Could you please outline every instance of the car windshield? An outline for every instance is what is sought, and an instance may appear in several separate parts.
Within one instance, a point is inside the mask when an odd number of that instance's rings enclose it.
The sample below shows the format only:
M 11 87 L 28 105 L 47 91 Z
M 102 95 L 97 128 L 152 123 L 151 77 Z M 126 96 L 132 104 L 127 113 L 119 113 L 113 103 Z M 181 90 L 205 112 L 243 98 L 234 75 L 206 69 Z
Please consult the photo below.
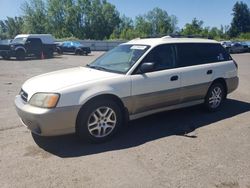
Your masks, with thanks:
M 25 37 L 19 37 L 21 38 L 16 38 L 10 43 L 14 43 L 23 44 L 26 42 L 27 38 Z
M 120 45 L 116 47 L 99 58 L 95 60 L 95 61 L 88 65 L 88 67 L 106 71 L 121 73 L 125 74 L 134 64 L 149 48 L 151 46 L 145 45 L 129 45 L 125 44 L 127 45 Z

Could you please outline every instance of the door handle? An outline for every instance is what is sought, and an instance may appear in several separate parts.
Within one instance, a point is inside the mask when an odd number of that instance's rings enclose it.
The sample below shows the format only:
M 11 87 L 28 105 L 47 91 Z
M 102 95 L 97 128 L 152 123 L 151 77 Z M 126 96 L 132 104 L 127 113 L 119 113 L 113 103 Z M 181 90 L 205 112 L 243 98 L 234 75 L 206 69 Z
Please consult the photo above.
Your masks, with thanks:
M 212 74 L 214 72 L 212 70 L 208 70 L 207 73 L 208 74 Z
M 178 80 L 179 77 L 176 75 L 174 77 L 173 75 L 170 79 L 171 81 L 175 81 Z

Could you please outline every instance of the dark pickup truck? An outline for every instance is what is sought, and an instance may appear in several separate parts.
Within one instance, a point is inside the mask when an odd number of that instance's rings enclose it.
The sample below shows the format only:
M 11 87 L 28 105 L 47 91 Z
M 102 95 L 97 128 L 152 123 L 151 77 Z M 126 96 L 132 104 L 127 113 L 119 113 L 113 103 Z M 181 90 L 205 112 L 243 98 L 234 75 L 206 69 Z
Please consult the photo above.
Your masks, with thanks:
M 56 49 L 56 45 L 54 42 L 54 38 L 49 34 L 21 34 L 16 36 L 13 40 L 6 41 L 2 41 L 0 44 L 0 56 L 2 56 L 4 60 L 5 59 L 9 59 L 10 57 L 14 57 L 18 60 L 23 60 L 27 57 L 36 56 L 34 57 L 41 58 L 52 58 L 53 54 Z

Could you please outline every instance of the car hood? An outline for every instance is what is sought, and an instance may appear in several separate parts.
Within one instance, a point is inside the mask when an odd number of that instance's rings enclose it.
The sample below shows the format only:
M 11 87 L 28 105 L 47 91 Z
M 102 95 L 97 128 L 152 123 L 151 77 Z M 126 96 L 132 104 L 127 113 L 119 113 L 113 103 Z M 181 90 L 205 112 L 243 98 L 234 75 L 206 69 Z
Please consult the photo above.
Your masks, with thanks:
M 22 88 L 28 95 L 28 101 L 34 93 L 41 92 L 58 92 L 58 90 L 82 83 L 94 82 L 100 80 L 122 76 L 120 74 L 107 72 L 93 69 L 84 67 L 76 67 L 78 68 L 73 68 L 57 71 L 44 74 L 37 76 L 34 77 L 28 80 L 23 84 Z

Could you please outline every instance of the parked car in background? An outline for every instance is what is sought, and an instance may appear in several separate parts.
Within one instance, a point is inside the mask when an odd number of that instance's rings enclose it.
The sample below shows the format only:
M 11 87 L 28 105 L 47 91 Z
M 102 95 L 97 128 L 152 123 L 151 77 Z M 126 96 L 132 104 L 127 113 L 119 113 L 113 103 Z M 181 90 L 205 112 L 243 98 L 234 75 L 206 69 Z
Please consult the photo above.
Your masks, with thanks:
M 223 47 L 226 48 L 230 48 L 232 43 L 231 41 L 222 41 L 220 42 Z
M 244 41 L 240 43 L 244 46 L 246 47 L 244 48 L 248 48 L 248 52 L 250 52 L 250 41 Z
M 248 50 L 249 50 L 247 45 L 244 45 L 240 42 L 234 42 L 230 45 L 232 46 L 228 49 L 229 51 L 229 53 L 241 53 L 248 52 Z
M 57 51 L 59 54 L 68 53 L 73 53 L 77 55 L 87 55 L 91 53 L 91 52 L 90 48 L 85 46 L 79 42 L 75 41 L 64 41 L 66 42 L 59 43 L 57 46 Z
M 48 58 L 52 58 L 53 56 L 54 51 L 56 50 L 56 46 L 54 42 L 54 38 L 49 34 L 20 34 L 22 35 L 17 35 L 11 43 L 10 45 L 11 55 L 15 57 L 19 60 L 22 60 L 26 58 L 24 57 L 34 56 L 38 58 L 43 58 L 41 57 Z
M 163 38 L 145 39 L 136 39 L 120 45 L 108 52 L 85 67 L 78 67 L 49 73 L 31 78 L 22 85 L 20 93 L 16 96 L 15 100 L 16 110 L 22 121 L 30 130 L 36 134 L 44 136 L 49 136 L 67 134 L 76 132 L 79 137 L 87 141 L 100 142 L 107 140 L 120 130 L 126 120 L 132 120 L 156 113 L 199 104 L 204 104 L 208 111 L 216 111 L 221 107 L 228 94 L 235 90 L 238 86 L 238 66 L 225 49 L 217 42 L 213 40 L 182 38 L 161 37 Z
M 11 56 L 10 51 L 10 44 L 12 40 L 10 39 L 6 39 L 8 40 L 1 40 L 0 43 L 0 55 L 2 58 L 8 60 L 6 59 L 10 59 Z
M 231 49 L 232 41 L 222 41 L 220 42 L 223 47 L 229 52 L 230 50 L 229 51 L 230 47 Z

